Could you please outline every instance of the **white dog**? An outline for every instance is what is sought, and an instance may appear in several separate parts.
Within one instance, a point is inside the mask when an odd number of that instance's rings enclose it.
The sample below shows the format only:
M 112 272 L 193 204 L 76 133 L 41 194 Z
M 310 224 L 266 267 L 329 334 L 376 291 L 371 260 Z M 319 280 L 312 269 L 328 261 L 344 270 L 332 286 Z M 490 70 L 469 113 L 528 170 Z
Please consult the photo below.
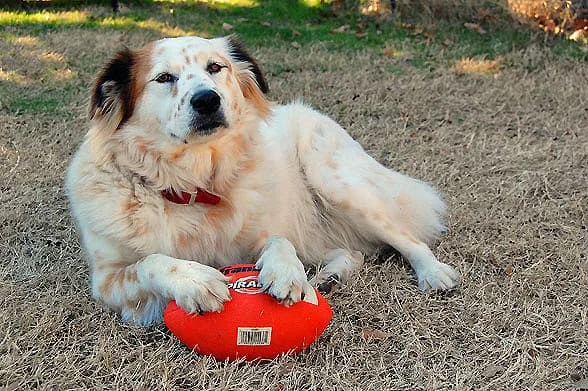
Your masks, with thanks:
M 265 290 L 287 305 L 314 293 L 311 283 L 318 286 L 332 279 L 343 280 L 362 265 L 364 255 L 385 244 L 395 247 L 413 266 L 421 290 L 455 288 L 460 276 L 452 267 L 438 261 L 427 245 L 443 231 L 444 202 L 430 186 L 386 168 L 370 157 L 336 122 L 302 104 L 274 105 L 266 100 L 267 84 L 257 64 L 234 38 L 203 39 L 198 36 L 158 40 L 136 51 L 122 50 L 101 72 L 92 91 L 90 109 L 92 126 L 70 165 L 65 184 L 90 263 L 93 296 L 120 313 L 124 319 L 146 325 L 161 320 L 164 307 L 172 298 L 188 312 L 220 311 L 230 296 L 224 276 L 214 267 L 255 259 L 260 270 L 260 282 Z M 313 281 L 308 282 L 303 264 L 323 266 Z

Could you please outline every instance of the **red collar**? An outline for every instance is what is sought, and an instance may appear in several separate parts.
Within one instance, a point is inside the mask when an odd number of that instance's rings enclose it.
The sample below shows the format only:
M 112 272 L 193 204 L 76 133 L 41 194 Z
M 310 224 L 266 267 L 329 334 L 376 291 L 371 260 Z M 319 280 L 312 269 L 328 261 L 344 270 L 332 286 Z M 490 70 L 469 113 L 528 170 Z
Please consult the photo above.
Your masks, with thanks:
M 217 195 L 200 188 L 197 188 L 196 191 L 191 193 L 182 191 L 181 192 L 177 192 L 171 189 L 162 190 L 161 192 L 162 196 L 173 203 L 186 205 L 196 203 L 200 203 L 212 205 L 215 205 L 219 203 L 221 199 L 221 197 Z

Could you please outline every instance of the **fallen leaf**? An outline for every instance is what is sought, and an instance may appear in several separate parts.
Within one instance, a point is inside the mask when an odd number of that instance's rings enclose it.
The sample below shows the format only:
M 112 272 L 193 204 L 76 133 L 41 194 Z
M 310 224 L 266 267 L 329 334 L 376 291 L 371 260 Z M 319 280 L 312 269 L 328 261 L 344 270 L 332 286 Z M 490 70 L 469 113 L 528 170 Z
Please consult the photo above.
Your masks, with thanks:
M 360 38 L 365 37 L 369 34 L 366 32 L 359 31 L 355 31 L 355 33 L 356 37 Z
M 505 368 L 503 366 L 497 365 L 490 365 L 486 367 L 482 373 L 483 378 L 490 378 L 495 376 L 500 373 L 504 372 Z
M 473 30 L 477 32 L 482 35 L 485 34 L 486 34 L 486 32 L 482 27 L 482 26 L 476 23 L 464 23 L 464 27 L 469 28 L 467 29 Z
M 348 24 L 345 24 L 333 30 L 333 32 L 343 33 L 348 31 L 350 27 Z
M 228 31 L 233 29 L 234 27 L 234 26 L 228 23 L 224 23 L 222 24 L 222 28 L 224 31 Z
M 392 48 L 385 48 L 382 50 L 382 54 L 385 56 L 394 56 L 395 52 L 396 51 Z
M 512 275 L 514 271 L 513 269 L 513 265 L 511 264 L 506 267 L 504 271 L 506 275 L 510 276 Z
M 267 21 L 262 21 L 258 23 L 261 25 L 267 27 L 271 27 L 271 23 Z
M 569 39 L 574 41 L 579 42 L 587 38 L 588 36 L 588 30 L 575 30 L 569 37 Z
M 294 41 L 291 44 L 291 46 L 297 49 L 300 49 L 301 47 L 301 46 L 298 42 Z
M 588 18 L 577 18 L 573 23 L 573 30 L 588 30 Z
M 378 340 L 384 340 L 390 337 L 391 333 L 386 332 L 369 327 L 364 327 L 361 332 L 360 334 L 363 339 L 367 341 Z
M 292 32 L 294 36 L 299 36 L 303 34 L 299 31 L 295 29 L 293 29 Z

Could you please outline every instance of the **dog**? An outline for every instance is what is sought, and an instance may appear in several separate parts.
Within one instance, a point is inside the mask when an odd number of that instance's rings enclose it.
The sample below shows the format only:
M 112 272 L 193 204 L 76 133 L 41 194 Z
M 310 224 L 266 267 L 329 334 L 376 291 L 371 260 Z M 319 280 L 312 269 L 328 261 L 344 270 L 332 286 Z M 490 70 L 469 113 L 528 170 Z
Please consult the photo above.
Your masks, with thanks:
M 363 265 L 363 257 L 384 245 L 394 247 L 412 264 L 421 290 L 447 290 L 459 285 L 460 276 L 452 267 L 437 260 L 428 245 L 444 232 L 445 203 L 430 185 L 381 166 L 333 120 L 298 101 L 280 106 L 267 100 L 268 84 L 258 64 L 234 36 L 211 39 L 188 37 L 160 39 L 137 50 L 123 49 L 100 71 L 90 95 L 90 129 L 71 162 L 66 177 L 66 189 L 90 267 L 92 293 L 95 298 L 120 314 L 123 320 L 147 325 L 161 321 L 163 310 L 171 299 L 188 312 L 220 311 L 230 296 L 225 277 L 216 268 L 245 261 L 256 261 L 261 287 L 286 306 L 315 295 L 313 286 L 345 281 Z M 309 281 L 304 266 L 318 266 L 315 277 Z

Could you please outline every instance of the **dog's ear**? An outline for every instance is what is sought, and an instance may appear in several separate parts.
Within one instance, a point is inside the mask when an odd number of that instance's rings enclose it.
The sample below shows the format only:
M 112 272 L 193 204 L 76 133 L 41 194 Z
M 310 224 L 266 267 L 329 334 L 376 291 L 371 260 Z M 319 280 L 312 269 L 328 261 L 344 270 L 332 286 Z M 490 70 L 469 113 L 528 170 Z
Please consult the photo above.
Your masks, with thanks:
M 232 60 L 235 65 L 235 70 L 239 85 L 244 97 L 250 101 L 262 117 L 267 117 L 270 113 L 270 105 L 265 95 L 269 90 L 267 82 L 264 77 L 262 72 L 256 61 L 252 58 L 235 36 L 233 34 L 226 39 L 230 55 Z
M 102 69 L 97 78 L 91 93 L 89 115 L 91 119 L 99 121 L 105 121 L 107 126 L 116 129 L 129 118 L 133 110 L 132 93 L 132 73 L 135 60 L 135 53 L 127 48 L 117 53 L 115 57 Z
M 269 92 L 268 84 L 258 64 L 257 63 L 246 50 L 243 45 L 239 40 L 236 35 L 231 35 L 226 37 L 231 57 L 234 62 L 247 64 L 247 68 L 252 74 L 257 85 L 261 92 L 265 94 Z

